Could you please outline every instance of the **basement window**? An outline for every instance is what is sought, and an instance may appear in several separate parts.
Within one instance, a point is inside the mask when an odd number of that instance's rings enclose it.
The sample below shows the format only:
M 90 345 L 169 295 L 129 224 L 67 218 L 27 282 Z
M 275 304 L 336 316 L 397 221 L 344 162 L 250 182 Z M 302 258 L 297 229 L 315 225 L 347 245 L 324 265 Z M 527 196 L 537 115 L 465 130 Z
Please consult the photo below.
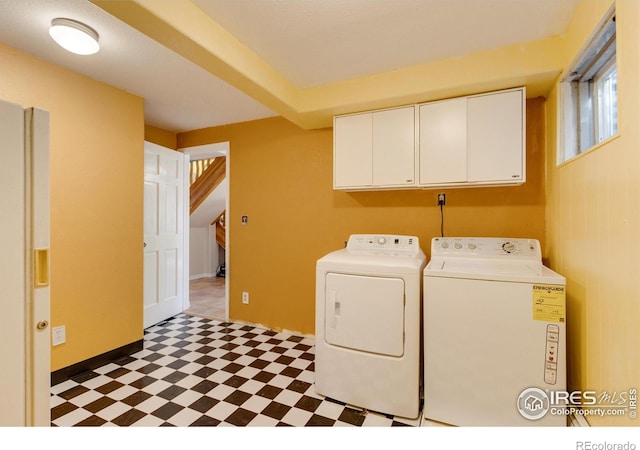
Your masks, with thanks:
M 564 162 L 590 149 L 618 133 L 616 42 L 616 24 L 615 11 L 613 7 L 582 51 L 577 60 L 561 81 L 561 92 L 562 98 L 560 115 L 562 122 L 560 129 L 562 138 L 559 144 L 558 163 Z

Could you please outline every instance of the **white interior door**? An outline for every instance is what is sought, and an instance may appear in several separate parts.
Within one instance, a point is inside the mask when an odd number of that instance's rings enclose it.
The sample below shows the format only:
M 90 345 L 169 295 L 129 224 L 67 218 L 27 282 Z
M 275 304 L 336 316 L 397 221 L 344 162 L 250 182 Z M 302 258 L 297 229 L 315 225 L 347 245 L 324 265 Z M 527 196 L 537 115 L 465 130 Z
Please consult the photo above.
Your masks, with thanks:
M 0 223 L 0 248 L 2 252 L 0 263 L 1 308 L 0 327 L 3 337 L 0 341 L 0 396 L 2 403 L 0 410 L 0 426 L 48 426 L 50 422 L 49 393 L 50 389 L 49 282 L 49 118 L 47 112 L 30 109 L 25 112 L 22 106 L 0 101 Z
M 50 378 L 51 366 L 50 359 L 51 333 L 49 324 L 50 318 L 50 185 L 49 169 L 50 165 L 49 153 L 49 112 L 32 108 L 25 111 L 26 161 L 26 177 L 27 195 L 26 204 L 28 221 L 27 226 L 27 262 L 26 266 L 27 278 L 27 379 L 27 424 L 35 426 L 49 426 L 51 418 L 50 409 Z
M 185 161 L 189 158 L 181 153 L 145 141 L 144 160 L 144 328 L 148 327 L 176 315 L 188 307 L 188 248 L 185 244 L 188 238 L 188 227 L 184 224 L 188 218 L 188 191 L 186 187 L 188 165 Z

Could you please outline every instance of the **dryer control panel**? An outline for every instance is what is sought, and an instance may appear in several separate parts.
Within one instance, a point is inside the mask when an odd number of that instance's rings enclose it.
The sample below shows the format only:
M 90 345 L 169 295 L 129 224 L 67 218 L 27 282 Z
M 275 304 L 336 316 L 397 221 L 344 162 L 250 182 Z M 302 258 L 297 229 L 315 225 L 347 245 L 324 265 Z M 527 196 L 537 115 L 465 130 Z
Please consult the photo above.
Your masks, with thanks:
M 421 250 L 419 244 L 419 239 L 414 236 L 393 235 L 379 234 L 355 234 L 350 236 L 346 247 L 349 252 L 356 253 L 376 253 L 393 254 L 411 256 L 415 256 L 419 254 Z
M 445 237 L 440 238 L 433 238 L 431 248 L 431 257 L 442 257 L 487 258 L 491 259 L 498 258 L 512 260 L 524 260 L 541 261 L 542 257 L 539 241 L 534 239 L 508 238 L 480 238 L 458 237 Z

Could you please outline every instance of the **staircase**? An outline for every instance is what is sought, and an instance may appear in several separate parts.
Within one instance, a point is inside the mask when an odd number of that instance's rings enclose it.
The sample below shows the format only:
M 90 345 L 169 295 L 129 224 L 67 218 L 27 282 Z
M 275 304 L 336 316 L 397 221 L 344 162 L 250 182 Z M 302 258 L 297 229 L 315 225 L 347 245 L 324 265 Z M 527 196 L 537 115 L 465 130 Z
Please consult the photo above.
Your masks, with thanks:
M 190 215 L 194 212 L 226 177 L 226 157 L 217 157 L 212 159 L 195 160 L 190 163 Z M 216 226 L 216 242 L 224 249 L 226 248 L 225 237 L 225 210 L 210 224 Z
M 226 175 L 226 157 L 219 157 L 206 160 L 197 160 L 191 162 L 190 171 L 191 186 L 190 187 L 190 213 L 192 214 L 208 196 L 224 179 Z

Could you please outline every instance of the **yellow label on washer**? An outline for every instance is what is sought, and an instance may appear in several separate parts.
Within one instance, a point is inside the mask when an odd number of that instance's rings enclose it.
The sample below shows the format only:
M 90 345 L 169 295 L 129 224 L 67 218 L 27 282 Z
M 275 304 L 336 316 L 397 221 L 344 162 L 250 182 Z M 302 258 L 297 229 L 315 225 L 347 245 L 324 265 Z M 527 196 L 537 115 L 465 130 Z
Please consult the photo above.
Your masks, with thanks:
M 565 306 L 566 302 L 565 291 L 565 286 L 555 285 L 539 285 L 533 284 L 533 319 L 536 320 L 550 322 L 565 322 Z

